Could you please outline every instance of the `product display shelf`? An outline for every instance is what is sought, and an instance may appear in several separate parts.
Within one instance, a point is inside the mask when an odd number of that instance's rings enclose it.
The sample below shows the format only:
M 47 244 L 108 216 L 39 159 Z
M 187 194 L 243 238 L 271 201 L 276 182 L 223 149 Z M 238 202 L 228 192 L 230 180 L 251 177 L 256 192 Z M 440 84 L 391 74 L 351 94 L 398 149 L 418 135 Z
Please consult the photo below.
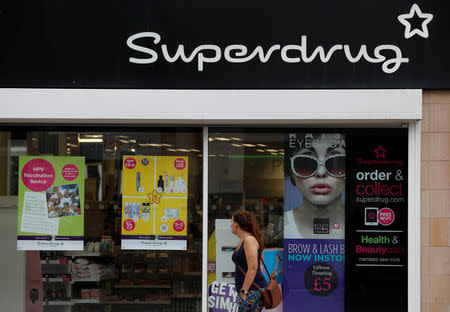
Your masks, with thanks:
M 69 282 L 72 280 L 70 274 L 65 274 L 61 276 L 56 276 L 54 277 L 45 275 L 42 277 L 42 281 L 44 282 L 51 283 L 64 283 Z
M 65 288 L 68 299 L 62 300 L 46 301 L 43 308 L 49 311 L 69 312 L 86 311 L 101 309 L 108 309 L 122 311 L 119 306 L 126 306 L 137 310 L 148 309 L 144 306 L 155 307 L 152 309 L 170 309 L 166 311 L 177 311 L 177 309 L 185 309 L 196 311 L 201 302 L 201 261 L 201 253 L 197 250 L 189 250 L 185 251 L 177 251 L 170 253 L 162 251 L 148 252 L 137 251 L 109 253 L 95 252 L 67 252 L 61 257 L 46 257 L 41 260 L 42 265 L 51 271 L 59 268 L 60 276 L 54 276 L 49 275 L 43 277 L 43 281 L 48 285 L 55 284 Z M 109 263 L 113 266 L 112 273 L 95 277 L 76 277 L 70 275 L 71 267 L 80 258 L 86 259 L 92 263 Z M 82 298 L 81 290 L 86 289 L 99 290 L 98 298 Z M 102 291 L 105 282 L 110 284 L 111 293 L 103 299 Z M 103 308 L 89 308 L 90 305 L 106 306 Z
M 87 299 L 73 299 L 71 300 L 72 304 L 99 304 L 101 303 L 100 298 L 89 298 Z
M 98 282 L 114 278 L 111 276 L 94 277 L 84 278 L 71 278 L 70 275 L 66 277 L 43 277 L 42 280 L 43 282 L 54 283 L 70 283 L 72 284 L 80 282 Z
M 44 300 L 43 303 L 44 306 L 68 306 L 72 304 L 71 300 Z
M 58 252 L 58 255 L 47 253 L 41 253 L 41 262 L 43 273 L 44 291 L 46 297 L 61 293 L 66 297 L 62 299 L 57 298 L 53 300 L 48 299 L 43 301 L 44 311 L 57 311 L 62 312 L 79 311 L 80 308 L 76 308 L 72 306 L 82 307 L 83 305 L 102 304 L 100 297 L 101 282 L 114 279 L 114 275 L 112 271 L 103 275 L 95 275 L 84 277 L 73 276 L 71 267 L 76 264 L 76 260 L 80 258 L 89 259 L 90 263 L 97 263 L 97 260 L 106 265 L 109 261 L 111 253 L 95 252 L 89 252 Z M 82 293 L 86 287 L 90 291 L 96 291 L 95 297 L 91 298 L 83 298 Z
M 200 271 L 189 271 L 191 272 L 187 271 L 189 272 L 173 272 L 172 275 L 177 276 L 177 275 L 180 276 L 201 276 L 202 274 L 202 272 Z
M 73 260 L 71 260 L 67 258 L 60 258 L 58 259 L 43 259 L 39 262 L 42 264 L 45 264 L 50 265 L 48 264 L 57 265 L 70 265 L 72 261 Z
M 71 284 L 72 292 L 72 301 L 73 305 L 92 304 L 101 304 L 101 292 L 103 281 L 107 281 L 106 276 L 96 276 L 98 277 L 82 278 L 77 278 L 73 280 Z
M 101 277 L 88 277 L 84 278 L 76 277 L 72 279 L 71 283 L 84 282 L 101 282 L 99 281 L 104 280 L 107 278 Z
M 69 306 L 77 304 L 102 304 L 102 303 L 99 298 L 92 298 L 88 299 L 80 299 L 60 300 L 48 300 L 43 302 L 43 305 L 48 306 Z
M 105 256 L 106 254 L 99 252 L 78 251 L 73 251 L 75 252 L 67 252 L 67 255 L 73 257 L 71 258 L 82 257 L 98 257 Z
M 70 266 L 71 268 L 71 259 L 63 254 L 62 252 L 41 252 L 41 259 L 40 261 L 42 270 L 43 294 L 44 299 L 43 301 L 44 311 L 70 311 L 71 301 L 71 290 L 69 282 L 71 281 Z
M 106 301 L 102 302 L 103 304 L 122 305 L 170 305 L 171 303 L 171 298 L 169 297 L 167 298 L 162 298 L 153 300 L 145 301 Z
M 170 289 L 171 287 L 171 285 L 136 285 L 119 285 L 121 284 L 113 286 L 116 288 L 148 288 L 165 289 L 163 288 Z
M 196 312 L 200 312 L 201 310 L 201 300 L 198 298 L 180 298 L 172 300 L 172 311 L 177 311 L 185 312 L 183 311 Z
M 201 294 L 174 294 L 170 297 L 173 299 L 201 299 Z
M 67 257 L 71 257 L 73 259 L 81 257 L 85 258 L 96 257 L 101 257 L 108 258 L 117 256 L 117 253 L 101 251 L 67 251 L 69 252 L 65 252 L 67 256 Z

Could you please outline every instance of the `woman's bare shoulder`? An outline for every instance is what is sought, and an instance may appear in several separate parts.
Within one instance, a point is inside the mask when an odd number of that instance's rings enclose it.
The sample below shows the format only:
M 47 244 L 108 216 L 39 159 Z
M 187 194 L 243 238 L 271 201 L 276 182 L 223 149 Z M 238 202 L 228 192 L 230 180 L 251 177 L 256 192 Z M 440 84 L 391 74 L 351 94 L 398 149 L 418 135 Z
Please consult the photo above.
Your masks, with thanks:
M 248 248 L 255 247 L 259 247 L 258 241 L 256 239 L 253 235 L 250 235 L 246 237 L 244 243 L 245 241 L 244 248 L 247 246 Z

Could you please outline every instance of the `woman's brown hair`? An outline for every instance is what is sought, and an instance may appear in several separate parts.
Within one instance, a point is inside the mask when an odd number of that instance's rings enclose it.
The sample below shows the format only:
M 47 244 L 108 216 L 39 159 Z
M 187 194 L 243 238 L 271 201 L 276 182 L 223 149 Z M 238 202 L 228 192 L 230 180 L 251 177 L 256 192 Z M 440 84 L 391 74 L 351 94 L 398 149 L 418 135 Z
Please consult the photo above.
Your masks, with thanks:
M 264 249 L 264 243 L 261 230 L 259 224 L 257 217 L 254 213 L 243 210 L 238 210 L 233 213 L 234 222 L 238 223 L 241 229 L 250 233 L 254 235 L 258 243 L 261 250 Z

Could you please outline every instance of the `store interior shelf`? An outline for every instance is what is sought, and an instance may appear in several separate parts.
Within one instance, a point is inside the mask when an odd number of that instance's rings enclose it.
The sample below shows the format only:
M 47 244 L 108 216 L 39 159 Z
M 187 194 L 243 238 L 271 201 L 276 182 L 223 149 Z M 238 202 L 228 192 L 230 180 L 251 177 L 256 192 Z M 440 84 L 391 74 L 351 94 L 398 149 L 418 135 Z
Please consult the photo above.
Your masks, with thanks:
M 201 276 L 202 274 L 202 272 L 200 271 L 198 272 L 173 272 L 173 275 L 195 276 Z
M 101 303 L 99 298 L 90 298 L 88 299 L 72 299 L 72 304 L 96 304 Z
M 81 282 L 98 282 L 102 279 L 104 278 L 97 277 L 79 278 L 75 277 L 73 278 L 72 279 L 72 283 Z
M 114 304 L 121 305 L 119 304 L 128 305 L 166 305 L 171 304 L 171 300 L 169 299 L 157 299 L 159 300 L 145 301 L 106 301 L 101 303 L 106 304 Z
M 68 256 L 69 254 L 72 258 L 81 257 L 99 257 L 103 256 L 101 252 L 68 252 Z
M 43 277 L 42 280 L 44 282 L 56 282 L 54 283 L 61 282 L 71 283 L 84 282 L 99 282 L 103 280 L 113 279 L 113 277 L 111 276 L 104 276 L 100 277 L 96 277 L 80 278 L 76 278 L 78 277 L 73 278 L 67 277 L 69 278 L 55 277 Z
M 45 259 L 40 261 L 41 264 L 58 264 L 67 265 L 71 263 L 71 260 L 69 260 L 65 258 L 66 259 Z
M 159 288 L 164 289 L 162 288 L 169 289 L 171 288 L 171 285 L 122 285 L 118 284 L 113 287 L 118 288 L 157 288 L 157 289 Z
M 70 300 L 44 300 L 43 303 L 43 305 L 48 305 L 46 306 L 53 305 L 59 305 L 59 306 L 63 305 L 67 306 L 68 305 L 72 305 L 72 301 Z
M 49 277 L 43 277 L 42 280 L 44 282 L 70 282 L 70 277 L 69 280 L 65 279 L 64 279 L 61 277 L 53 277 L 55 278 Z
M 173 299 L 189 299 L 194 298 L 192 299 L 201 298 L 201 294 L 174 294 L 170 297 Z

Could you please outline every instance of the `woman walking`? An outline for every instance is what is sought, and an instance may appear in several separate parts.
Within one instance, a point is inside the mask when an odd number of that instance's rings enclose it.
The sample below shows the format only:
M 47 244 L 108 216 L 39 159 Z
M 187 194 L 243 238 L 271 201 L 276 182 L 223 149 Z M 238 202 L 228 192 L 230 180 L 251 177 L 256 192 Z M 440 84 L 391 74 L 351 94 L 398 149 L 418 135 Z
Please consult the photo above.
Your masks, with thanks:
M 265 279 L 260 270 L 261 253 L 264 247 L 261 230 L 255 214 L 242 210 L 238 210 L 233 213 L 231 221 L 231 227 L 232 233 L 239 237 L 240 241 L 238 246 L 232 256 L 232 259 L 236 266 L 235 273 L 235 284 L 236 288 L 239 292 L 239 312 L 260 312 L 263 306 L 261 294 L 255 284 L 262 289 L 267 287 Z

